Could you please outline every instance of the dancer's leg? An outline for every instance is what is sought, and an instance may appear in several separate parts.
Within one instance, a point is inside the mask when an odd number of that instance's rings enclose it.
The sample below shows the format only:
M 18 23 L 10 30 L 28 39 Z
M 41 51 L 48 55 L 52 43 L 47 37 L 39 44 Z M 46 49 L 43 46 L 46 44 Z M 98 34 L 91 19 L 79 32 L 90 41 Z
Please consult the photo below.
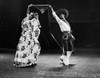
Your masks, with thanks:
M 67 53 L 66 53 L 68 49 L 68 42 L 69 41 L 62 39 L 63 51 L 63 52 L 60 58 L 62 64 L 67 65 L 67 56 L 66 58 Z
M 66 51 L 67 55 L 66 54 L 67 62 L 68 66 L 69 64 L 71 55 L 74 49 L 73 39 L 70 39 L 69 42 L 68 47 L 70 43 L 70 46 L 67 52 Z M 70 49 L 70 50 L 69 51 L 69 49 Z

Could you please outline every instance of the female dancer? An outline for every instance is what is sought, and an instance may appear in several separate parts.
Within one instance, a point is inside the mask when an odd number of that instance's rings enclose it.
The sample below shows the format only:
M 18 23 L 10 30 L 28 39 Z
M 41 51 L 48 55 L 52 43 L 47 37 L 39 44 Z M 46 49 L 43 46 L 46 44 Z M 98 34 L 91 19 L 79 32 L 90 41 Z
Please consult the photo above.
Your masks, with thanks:
M 39 41 L 38 40 L 40 33 L 40 29 L 41 25 L 40 25 L 38 17 L 38 13 L 30 13 L 29 15 L 28 13 L 25 19 L 23 19 L 22 24 L 22 31 L 21 36 L 19 42 L 17 46 L 17 49 L 14 60 L 14 66 L 19 67 L 23 67 L 30 66 L 34 65 L 33 66 L 37 64 L 37 59 L 40 53 L 41 48 L 40 45 Z

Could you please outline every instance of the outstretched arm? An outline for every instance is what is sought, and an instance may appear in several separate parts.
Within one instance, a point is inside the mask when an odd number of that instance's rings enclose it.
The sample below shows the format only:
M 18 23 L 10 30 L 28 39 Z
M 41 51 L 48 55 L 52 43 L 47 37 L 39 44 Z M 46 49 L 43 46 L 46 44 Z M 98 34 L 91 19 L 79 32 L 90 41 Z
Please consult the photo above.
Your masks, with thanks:
M 50 6 L 52 13 L 53 17 L 55 18 L 58 23 L 59 23 L 61 19 L 58 17 L 56 13 L 53 9 L 54 8 Z

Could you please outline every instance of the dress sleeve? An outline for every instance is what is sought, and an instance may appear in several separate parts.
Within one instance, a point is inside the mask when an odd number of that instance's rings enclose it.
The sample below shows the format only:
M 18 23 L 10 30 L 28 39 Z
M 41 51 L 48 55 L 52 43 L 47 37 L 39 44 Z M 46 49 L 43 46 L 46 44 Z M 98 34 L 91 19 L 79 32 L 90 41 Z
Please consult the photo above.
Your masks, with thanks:
M 41 28 L 41 24 L 40 24 L 39 20 L 37 20 L 38 22 L 38 27 Z

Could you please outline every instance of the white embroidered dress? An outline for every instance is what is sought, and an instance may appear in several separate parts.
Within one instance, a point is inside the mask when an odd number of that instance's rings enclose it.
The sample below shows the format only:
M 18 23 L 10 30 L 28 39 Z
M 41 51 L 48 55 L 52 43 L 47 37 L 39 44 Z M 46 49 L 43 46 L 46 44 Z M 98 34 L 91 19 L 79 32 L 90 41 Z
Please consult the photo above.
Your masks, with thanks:
M 37 59 L 40 53 L 41 48 L 40 45 L 39 41 L 38 40 L 40 33 L 40 27 L 41 27 L 38 19 L 32 18 L 34 19 L 30 20 L 26 17 L 22 22 L 22 31 L 21 36 L 19 42 L 17 46 L 17 49 L 14 60 L 14 65 L 18 67 L 23 67 L 33 65 L 37 63 Z

